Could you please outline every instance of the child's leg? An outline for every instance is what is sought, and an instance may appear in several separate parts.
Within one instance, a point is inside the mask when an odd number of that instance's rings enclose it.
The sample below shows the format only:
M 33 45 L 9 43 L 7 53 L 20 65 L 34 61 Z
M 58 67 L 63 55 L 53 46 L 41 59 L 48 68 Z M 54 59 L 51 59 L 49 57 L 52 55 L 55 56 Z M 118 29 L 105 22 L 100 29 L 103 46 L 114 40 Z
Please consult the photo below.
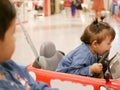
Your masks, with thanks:
M 75 13 L 72 13 L 72 17 L 75 17 Z

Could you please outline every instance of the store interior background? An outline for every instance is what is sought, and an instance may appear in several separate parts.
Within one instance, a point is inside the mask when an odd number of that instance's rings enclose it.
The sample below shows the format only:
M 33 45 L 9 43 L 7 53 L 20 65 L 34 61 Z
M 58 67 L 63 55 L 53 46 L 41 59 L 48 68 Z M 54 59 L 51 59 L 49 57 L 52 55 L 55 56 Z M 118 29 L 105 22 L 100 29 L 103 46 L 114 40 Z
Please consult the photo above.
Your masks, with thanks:
M 90 16 L 94 15 L 94 13 L 91 9 L 91 8 L 93 1 L 94 0 L 83 0 L 82 6 L 85 7 L 85 12 L 83 9 L 83 17 L 82 14 L 80 18 L 71 18 L 71 16 L 65 16 L 64 1 L 72 1 L 70 0 L 14 0 L 15 2 L 15 6 L 17 11 L 17 15 L 25 28 L 39 54 L 40 46 L 44 41 L 51 40 L 56 45 L 56 49 L 63 51 L 64 51 L 66 55 L 70 50 L 74 49 L 80 42 L 79 38 L 81 33 L 84 29 L 87 24 L 89 24 L 83 19 L 87 17 L 84 15 L 89 14 Z M 12 58 L 18 63 L 21 64 L 29 64 L 33 62 L 34 61 L 36 57 L 30 46 L 27 42 L 24 34 L 19 24 L 19 22 L 17 22 L 16 33 L 16 49 L 14 54 Z M 120 20 L 119 21 L 120 14 L 120 0 L 104 0 L 106 10 L 103 12 L 107 13 L 108 16 L 115 16 L 116 19 L 117 17 L 119 22 Z M 41 7 L 43 8 L 41 9 L 35 10 L 35 4 L 36 4 Z M 118 46 L 120 46 L 120 44 L 114 43 Z M 92 19 L 86 21 L 88 22 L 90 22 L 90 20 Z M 72 37 L 70 33 L 70 31 L 72 33 Z M 116 49 L 117 51 L 117 48 L 113 48 Z M 63 40 L 67 39 L 66 40 L 66 41 Z M 75 39 L 74 40 L 74 41 L 71 40 Z M 88 15 L 86 16 L 89 17 Z
M 31 12 L 34 17 L 37 16 L 43 16 L 45 17 L 53 15 L 58 14 L 65 11 L 64 6 L 64 2 L 66 1 L 71 2 L 72 0 L 13 0 L 17 3 L 15 5 L 16 7 L 18 16 L 21 18 L 21 21 L 28 21 L 29 19 L 29 14 L 27 14 Z M 119 16 L 118 14 L 120 11 L 120 0 L 104 0 L 105 11 L 107 11 L 111 14 L 114 15 L 112 14 Z M 83 9 L 86 9 L 90 11 L 90 12 L 94 12 L 91 9 L 91 8 L 93 1 L 94 0 L 81 0 L 83 1 L 82 5 Z M 35 10 L 35 5 L 39 6 L 37 7 L 42 7 L 41 11 L 39 8 L 39 10 Z M 74 1 L 76 0 L 73 0 Z

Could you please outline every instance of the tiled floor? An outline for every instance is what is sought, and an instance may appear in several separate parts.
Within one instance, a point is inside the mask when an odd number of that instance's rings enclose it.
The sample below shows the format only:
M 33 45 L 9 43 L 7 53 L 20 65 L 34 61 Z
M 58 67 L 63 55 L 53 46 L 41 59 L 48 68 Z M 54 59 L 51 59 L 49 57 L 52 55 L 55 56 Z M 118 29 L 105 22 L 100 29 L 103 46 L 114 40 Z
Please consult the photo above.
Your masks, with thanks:
M 80 17 L 76 17 L 74 18 L 70 16 L 66 16 L 63 11 L 62 13 L 58 14 L 49 17 L 45 17 L 39 16 L 41 17 L 36 17 L 36 19 L 34 19 L 33 14 L 32 16 L 30 12 L 28 15 L 28 23 L 24 24 L 24 26 L 30 37 L 38 53 L 39 53 L 40 45 L 45 41 L 51 41 L 55 43 L 57 49 L 62 51 L 66 54 L 73 49 L 79 44 L 81 43 L 80 39 L 79 39 L 81 35 L 84 30 L 85 27 L 91 22 L 92 18 L 92 14 L 90 13 L 81 13 Z M 35 59 L 36 58 L 30 46 L 27 42 L 23 32 L 19 25 L 17 25 L 15 37 L 16 37 L 16 49 L 12 58 L 14 60 L 18 63 L 20 64 L 24 64 L 24 65 L 32 63 Z M 118 26 L 115 21 L 112 17 L 109 17 L 105 19 L 108 22 L 115 28 L 117 35 L 113 43 L 113 48 L 112 46 L 110 56 L 114 55 L 116 52 L 120 52 L 120 31 L 118 27 Z

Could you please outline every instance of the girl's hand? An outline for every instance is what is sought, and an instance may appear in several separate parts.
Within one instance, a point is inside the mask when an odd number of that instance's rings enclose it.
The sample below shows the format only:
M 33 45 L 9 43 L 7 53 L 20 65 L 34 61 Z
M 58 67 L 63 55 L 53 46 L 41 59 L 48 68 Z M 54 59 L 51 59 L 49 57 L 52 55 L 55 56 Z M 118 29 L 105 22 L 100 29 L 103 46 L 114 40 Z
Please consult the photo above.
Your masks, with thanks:
M 95 73 L 101 73 L 102 71 L 103 66 L 102 65 L 101 63 L 94 63 L 93 66 L 92 64 L 90 69 L 92 74 Z

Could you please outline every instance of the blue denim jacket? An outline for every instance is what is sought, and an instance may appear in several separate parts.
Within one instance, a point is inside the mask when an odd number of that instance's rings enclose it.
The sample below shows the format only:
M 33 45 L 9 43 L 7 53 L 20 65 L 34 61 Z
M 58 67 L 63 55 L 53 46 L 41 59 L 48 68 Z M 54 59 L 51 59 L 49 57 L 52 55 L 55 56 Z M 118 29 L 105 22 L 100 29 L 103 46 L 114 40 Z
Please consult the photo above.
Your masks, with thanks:
M 93 55 L 88 46 L 89 45 L 87 45 L 84 43 L 83 43 L 80 45 L 65 56 L 64 56 L 58 65 L 57 70 L 55 71 L 61 72 L 74 74 L 86 76 L 91 76 L 92 74 L 90 72 L 90 66 L 94 63 L 96 62 L 96 56 Z
M 3 63 L 0 63 L 0 77 L 2 74 L 3 78 L 1 79 L 0 80 L 0 90 L 59 90 L 55 88 L 51 88 L 47 86 L 48 85 L 42 82 L 35 82 L 31 76 L 29 74 L 26 68 L 25 67 L 21 67 L 17 65 L 14 61 L 10 60 L 7 61 Z

